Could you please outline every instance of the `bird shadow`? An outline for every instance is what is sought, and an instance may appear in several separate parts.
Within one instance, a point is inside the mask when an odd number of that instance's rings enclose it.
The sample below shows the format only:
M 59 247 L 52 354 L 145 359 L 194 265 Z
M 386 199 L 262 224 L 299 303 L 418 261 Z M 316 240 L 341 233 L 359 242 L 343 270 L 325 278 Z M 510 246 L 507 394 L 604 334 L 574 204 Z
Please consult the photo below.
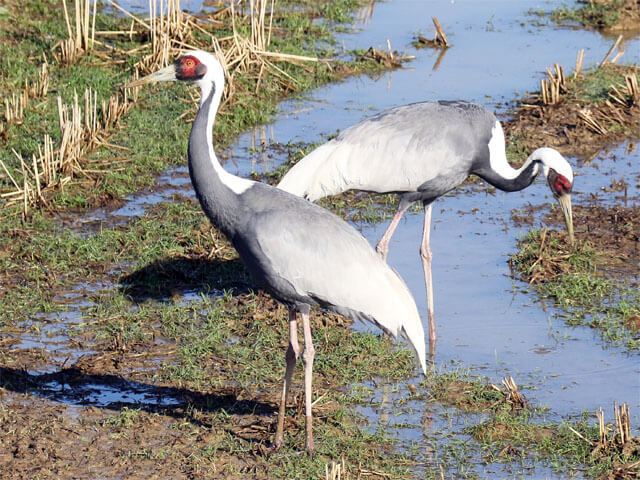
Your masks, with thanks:
M 134 303 L 141 303 L 149 299 L 160 301 L 168 301 L 173 298 L 187 294 L 220 295 L 226 290 L 233 290 L 240 293 L 245 292 L 252 288 L 253 284 L 243 264 L 240 259 L 227 260 L 181 257 L 172 257 L 155 261 L 139 269 L 120 277 L 119 282 L 119 290 Z
M 76 367 L 65 368 L 59 371 L 48 373 L 31 373 L 25 370 L 0 367 L 0 384 L 6 390 L 22 394 L 28 394 L 68 405 L 84 407 L 97 407 L 119 412 L 126 408 L 138 409 L 151 413 L 159 413 L 181 420 L 186 420 L 197 425 L 210 428 L 211 425 L 193 417 L 192 413 L 194 409 L 204 412 L 214 413 L 223 411 L 230 415 L 267 415 L 272 416 L 275 412 L 275 407 L 270 404 L 255 400 L 238 398 L 243 390 L 239 387 L 226 387 L 214 393 L 205 394 L 185 388 L 152 385 L 126 379 L 116 375 L 86 373 Z

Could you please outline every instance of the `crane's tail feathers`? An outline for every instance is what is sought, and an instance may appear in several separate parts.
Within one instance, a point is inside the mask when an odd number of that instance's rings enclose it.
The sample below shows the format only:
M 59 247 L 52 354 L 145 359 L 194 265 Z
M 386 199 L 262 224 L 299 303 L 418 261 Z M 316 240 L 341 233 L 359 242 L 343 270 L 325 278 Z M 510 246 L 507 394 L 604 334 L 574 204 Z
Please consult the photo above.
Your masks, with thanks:
M 288 171 L 278 184 L 277 188 L 302 197 L 313 202 L 324 197 L 346 191 L 339 169 L 334 163 L 340 158 L 333 155 L 335 149 L 335 142 L 330 141 L 318 147 L 302 159 Z
M 426 346 L 423 328 L 421 322 L 415 323 L 409 325 L 403 324 L 400 335 L 406 339 L 408 344 L 413 348 L 415 356 L 416 362 L 426 376 L 427 371 L 426 364 Z

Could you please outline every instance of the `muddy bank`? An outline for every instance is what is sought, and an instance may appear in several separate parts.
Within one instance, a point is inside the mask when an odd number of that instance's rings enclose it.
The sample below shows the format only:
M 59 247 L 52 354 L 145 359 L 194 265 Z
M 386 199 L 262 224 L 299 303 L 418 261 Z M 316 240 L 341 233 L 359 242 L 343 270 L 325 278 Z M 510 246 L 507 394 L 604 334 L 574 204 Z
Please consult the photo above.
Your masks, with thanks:
M 636 0 L 577 0 L 575 7 L 564 7 L 552 11 L 551 16 L 557 21 L 561 22 L 572 21 L 577 22 L 586 27 L 596 29 L 606 33 L 635 32 L 640 31 L 640 6 Z
M 637 82 L 640 71 L 637 67 L 607 64 L 588 73 L 575 76 L 562 73 L 561 79 L 557 71 L 549 76 L 560 92 L 555 100 L 543 99 L 540 91 L 517 102 L 504 123 L 505 133 L 511 146 L 518 151 L 530 151 L 542 145 L 554 147 L 566 155 L 586 159 L 591 159 L 605 148 L 629 139 L 636 140 L 640 139 L 640 93 L 637 89 Z M 627 89 L 626 77 L 632 86 Z

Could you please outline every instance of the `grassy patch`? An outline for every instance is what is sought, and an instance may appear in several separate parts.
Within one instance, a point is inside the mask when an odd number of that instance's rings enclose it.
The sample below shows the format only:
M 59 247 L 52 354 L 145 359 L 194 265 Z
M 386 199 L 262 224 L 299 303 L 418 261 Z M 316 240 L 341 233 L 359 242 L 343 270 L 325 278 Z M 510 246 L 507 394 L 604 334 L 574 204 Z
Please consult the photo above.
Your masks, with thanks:
M 569 26 L 579 25 L 587 28 L 612 31 L 633 30 L 637 29 L 640 22 L 640 11 L 635 0 L 577 0 L 571 5 L 565 4 L 548 12 L 543 10 L 531 10 L 529 14 L 550 18 L 560 25 Z
M 589 27 L 599 29 L 612 27 L 618 23 L 622 16 L 621 9 L 626 2 L 622 0 L 598 1 L 589 1 L 583 0 L 577 2 L 574 7 L 564 6 L 554 10 L 551 13 L 551 18 L 555 21 L 560 23 L 573 22 Z
M 630 479 L 634 478 L 634 464 L 640 460 L 640 451 L 637 445 L 638 439 L 629 439 L 625 447 L 612 445 L 606 448 L 596 448 L 600 440 L 599 429 L 592 412 L 583 412 L 580 419 L 576 421 L 565 420 L 559 423 L 550 422 L 534 412 L 525 411 L 515 415 L 502 412 L 485 421 L 466 428 L 467 432 L 480 443 L 482 449 L 489 452 L 485 457 L 487 461 L 498 463 L 509 463 L 516 459 L 528 458 L 548 464 L 553 470 L 567 474 L 583 474 L 589 478 L 611 478 Z
M 195 115 L 194 90 L 181 85 L 173 88 L 163 87 L 141 91 L 138 106 L 112 128 L 100 135 L 103 145 L 83 153 L 81 169 L 68 173 L 63 188 L 43 193 L 49 210 L 90 207 L 100 205 L 151 184 L 155 175 L 169 166 L 184 162 L 190 120 Z M 49 93 L 42 98 L 30 100 L 23 118 L 0 125 L 0 158 L 13 178 L 22 178 L 22 165 L 13 151 L 28 161 L 42 149 L 44 135 L 49 135 L 57 146 L 61 135 L 58 123 L 58 95 L 64 105 L 70 105 L 77 93 L 81 106 L 84 89 L 89 87 L 94 91 L 99 109 L 102 102 L 114 97 L 131 78 L 133 64 L 141 59 L 142 53 L 136 51 L 146 39 L 121 35 L 109 40 L 115 50 L 88 52 L 70 65 L 63 65 L 49 59 Z M 236 70 L 228 81 L 232 83 L 233 96 L 223 104 L 215 129 L 216 143 L 225 145 L 246 128 L 269 121 L 275 113 L 278 102 L 288 96 L 344 77 L 384 69 L 383 65 L 364 59 L 356 52 L 348 52 L 339 60 L 306 64 L 286 62 L 278 63 L 278 74 Z M 3 74 L 0 80 L 0 91 L 8 97 L 34 81 L 43 59 L 66 34 L 62 12 L 56 2 L 43 0 L 22 10 L 17 3 L 10 2 L 7 8 L 12 21 L 0 35 L 0 65 Z M 337 26 L 349 20 L 352 11 L 360 3 L 353 0 L 327 3 L 289 2 L 279 6 L 274 19 L 270 50 L 287 54 L 331 58 L 336 55 L 332 42 Z M 129 19 L 99 12 L 96 21 L 97 30 L 128 30 Z M 223 24 L 215 29 L 215 36 L 223 37 L 233 34 L 230 17 L 219 14 Z M 197 30 L 192 41 L 204 48 L 210 47 L 210 37 Z M 10 191 L 14 184 L 3 170 L 0 174 L 0 190 Z M 250 36 L 250 27 L 244 16 L 235 25 L 236 32 Z M 135 50 L 124 58 L 117 51 Z M 11 213 L 17 213 L 21 205 L 12 204 Z M 158 134 L 158 125 L 162 125 L 165 134 Z
M 152 404 L 118 401 L 109 407 L 117 412 L 93 423 L 82 408 L 83 424 L 108 443 L 119 442 L 111 457 L 115 465 L 144 472 L 149 461 L 160 459 L 175 471 L 201 471 L 205 477 L 215 471 L 238 479 L 251 473 L 259 478 L 322 478 L 326 461 L 342 459 L 335 452 L 344 452 L 346 467 L 355 476 L 361 467 L 399 477 L 408 475 L 408 459 L 394 450 L 395 440 L 382 430 L 371 433 L 354 421 L 353 402 L 343 391 L 348 385 L 376 378 L 407 378 L 415 370 L 411 351 L 382 336 L 353 332 L 343 317 L 314 311 L 312 318 L 316 357 L 314 375 L 316 454 L 312 460 L 300 454 L 304 444 L 304 423 L 301 367 L 296 370 L 284 446 L 276 455 L 269 451 L 285 363 L 287 311 L 267 296 L 250 292 L 251 283 L 232 246 L 211 227 L 196 202 L 177 197 L 174 202 L 158 204 L 124 227 L 104 225 L 90 235 L 79 235 L 38 214 L 28 228 L 14 218 L 6 224 L 1 269 L 17 283 L 2 296 L 4 328 L 15 332 L 22 319 L 43 325 L 69 306 L 57 301 L 70 291 L 76 295 L 78 284 L 90 284 L 84 294 L 81 321 L 70 334 L 61 323 L 60 334 L 69 336 L 72 349 L 85 355 L 73 365 L 73 386 L 80 392 L 96 381 L 123 387 L 123 378 L 148 391 L 149 398 L 179 398 L 180 404 L 167 410 Z M 52 382 L 67 382 L 64 371 L 48 377 L 31 376 L 26 380 L 1 381 L 3 385 L 27 385 L 34 396 L 47 396 Z M 1 361 L 11 372 L 35 366 L 33 357 L 6 352 Z M 25 422 L 27 413 L 13 405 L 15 414 Z M 170 440 L 179 435 L 181 448 L 172 448 Z M 56 428 L 65 424 L 58 415 L 50 423 Z M 97 468 L 96 452 L 87 460 Z M 121 467 L 111 466 L 104 471 L 115 472 Z M 11 443 L 10 435 L 2 440 Z
M 570 325 L 587 325 L 600 331 L 601 336 L 605 341 L 622 345 L 627 349 L 637 351 L 640 347 L 640 337 L 634 320 L 640 313 L 640 296 L 636 285 L 632 285 L 627 281 L 606 275 L 610 270 L 611 262 L 616 260 L 609 250 L 600 251 L 587 241 L 579 240 L 575 247 L 568 247 L 565 240 L 553 231 L 535 230 L 528 233 L 519 243 L 520 251 L 512 257 L 512 263 L 519 275 L 533 286 L 540 295 L 554 299 L 560 307 L 567 311 L 566 323 Z
M 583 475 L 587 478 L 609 478 L 633 479 L 640 456 L 640 439 L 632 436 L 621 441 L 619 424 L 604 424 L 606 433 L 601 432 L 594 412 L 584 412 L 558 420 L 548 408 L 525 403 L 516 405 L 513 401 L 518 391 L 487 383 L 487 379 L 459 369 L 445 370 L 430 373 L 421 385 L 427 395 L 437 401 L 441 408 L 439 414 L 440 420 L 425 433 L 428 445 L 434 450 L 427 460 L 432 464 L 436 462 L 457 478 L 479 478 L 478 470 L 495 473 L 500 464 L 512 475 L 520 474 L 525 478 L 536 475 L 537 467 L 549 468 L 562 474 Z M 489 470 L 482 470 L 482 465 L 489 465 Z M 482 458 L 478 466 L 477 458 Z
M 564 74 L 564 82 L 557 99 L 551 103 L 545 102 L 541 92 L 536 92 L 518 101 L 514 107 L 510 118 L 503 122 L 507 140 L 507 152 L 524 159 L 528 153 L 543 145 L 554 147 L 565 155 L 590 158 L 607 146 L 619 143 L 629 138 L 636 138 L 638 134 L 640 104 L 625 87 L 625 76 L 637 76 L 636 69 L 632 66 L 607 64 L 599 68 L 594 68 L 577 75 Z

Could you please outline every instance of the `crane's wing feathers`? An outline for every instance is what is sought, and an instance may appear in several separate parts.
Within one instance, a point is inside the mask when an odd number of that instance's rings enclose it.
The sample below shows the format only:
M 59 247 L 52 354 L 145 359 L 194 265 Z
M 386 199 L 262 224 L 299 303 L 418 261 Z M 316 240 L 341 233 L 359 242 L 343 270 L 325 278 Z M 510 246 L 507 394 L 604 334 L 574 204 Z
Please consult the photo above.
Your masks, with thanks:
M 279 190 L 271 189 L 273 202 L 252 209 L 255 213 L 250 220 L 251 235 L 244 235 L 253 239 L 253 245 L 246 247 L 260 249 L 261 255 L 252 255 L 253 258 L 264 258 L 268 264 L 248 266 L 249 270 L 258 269 L 257 276 L 266 276 L 271 290 L 292 288 L 296 291 L 272 291 L 276 296 L 284 299 L 309 297 L 322 306 L 354 319 L 369 320 L 394 336 L 401 334 L 406 337 L 416 352 L 421 367 L 425 368 L 425 341 L 421 320 L 411 293 L 399 275 L 378 256 L 364 237 L 351 226 L 325 209 Z
M 480 156 L 488 154 L 488 144 L 495 117 L 490 111 L 476 104 L 458 101 L 441 101 L 411 104 L 390 109 L 372 116 L 344 130 L 336 138 L 317 148 L 299 162 L 285 176 L 277 187 L 313 201 L 328 195 L 336 194 L 351 189 L 381 192 L 396 192 L 419 191 L 432 180 L 438 177 L 452 179 L 447 185 L 438 184 L 438 191 L 433 192 L 434 197 L 440 195 L 459 184 L 459 177 L 466 178 L 474 161 Z

